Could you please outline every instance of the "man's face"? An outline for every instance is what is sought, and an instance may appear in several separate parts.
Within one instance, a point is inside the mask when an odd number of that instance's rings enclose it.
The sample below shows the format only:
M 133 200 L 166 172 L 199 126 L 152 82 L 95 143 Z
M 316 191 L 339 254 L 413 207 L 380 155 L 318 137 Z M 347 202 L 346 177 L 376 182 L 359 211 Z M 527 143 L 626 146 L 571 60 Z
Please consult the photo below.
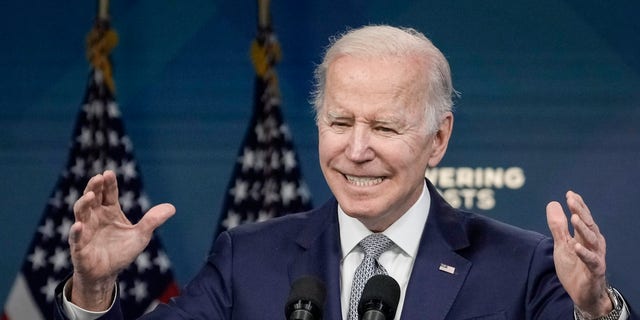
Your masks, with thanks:
M 424 72 L 412 60 L 395 58 L 379 59 L 344 56 L 332 62 L 327 72 L 324 100 L 318 114 L 319 154 L 321 169 L 330 188 L 345 212 L 350 216 L 357 218 L 373 231 L 382 231 L 394 222 L 418 200 L 423 188 L 425 171 L 428 165 L 436 166 L 444 153 L 450 130 L 442 139 L 439 133 L 429 133 L 424 106 Z M 449 113 L 445 121 L 450 129 L 452 119 Z

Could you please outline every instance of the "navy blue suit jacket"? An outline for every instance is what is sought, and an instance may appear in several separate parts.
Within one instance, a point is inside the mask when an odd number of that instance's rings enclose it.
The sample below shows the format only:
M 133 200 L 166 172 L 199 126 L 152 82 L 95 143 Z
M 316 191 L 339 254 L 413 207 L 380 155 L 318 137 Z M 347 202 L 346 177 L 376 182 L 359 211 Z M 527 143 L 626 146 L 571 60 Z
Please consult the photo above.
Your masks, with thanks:
M 556 277 L 552 255 L 553 247 L 551 239 L 540 234 L 520 229 L 483 216 L 457 210 L 449 206 L 428 182 L 432 203 L 408 286 L 401 319 L 457 320 L 468 319 L 565 319 L 573 319 L 573 304 Z M 341 319 L 340 292 L 340 269 L 341 253 L 336 200 L 332 199 L 319 208 L 305 213 L 289 215 L 262 223 L 240 226 L 219 236 L 203 268 L 183 290 L 180 296 L 143 318 L 152 319 L 283 319 L 285 303 L 293 281 L 303 275 L 315 275 L 324 281 L 327 287 L 327 298 L 324 308 L 324 319 Z M 103 319 L 120 318 L 118 303 Z M 441 263 L 455 268 L 454 274 L 438 270 Z

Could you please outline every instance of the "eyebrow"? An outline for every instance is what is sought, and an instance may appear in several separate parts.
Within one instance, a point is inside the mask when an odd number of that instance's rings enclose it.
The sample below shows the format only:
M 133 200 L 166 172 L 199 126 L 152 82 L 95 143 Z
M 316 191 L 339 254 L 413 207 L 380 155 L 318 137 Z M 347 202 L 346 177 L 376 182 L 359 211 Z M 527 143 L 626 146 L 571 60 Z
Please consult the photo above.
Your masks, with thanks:
M 353 118 L 353 115 L 346 114 L 341 112 L 338 112 L 334 110 L 332 110 L 326 112 L 325 117 L 329 119 L 338 119 L 343 118 L 341 119 L 349 118 Z
M 381 118 L 367 119 L 366 118 L 366 122 L 372 125 L 382 125 L 387 126 L 402 127 L 406 125 L 406 121 L 403 119 L 395 115 L 386 115 Z M 336 110 L 332 110 L 325 113 L 325 119 L 330 120 L 344 119 L 353 120 L 354 116 L 350 113 L 344 113 Z

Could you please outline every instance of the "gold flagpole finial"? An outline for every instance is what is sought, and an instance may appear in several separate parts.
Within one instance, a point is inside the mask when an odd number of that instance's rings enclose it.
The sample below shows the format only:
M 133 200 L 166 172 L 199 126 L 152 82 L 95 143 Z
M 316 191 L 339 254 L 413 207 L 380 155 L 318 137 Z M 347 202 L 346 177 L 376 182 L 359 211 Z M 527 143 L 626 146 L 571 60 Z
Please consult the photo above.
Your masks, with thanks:
M 94 26 L 87 36 L 86 42 L 87 46 L 87 58 L 92 66 L 95 70 L 101 72 L 106 85 L 112 93 L 115 93 L 115 85 L 113 79 L 113 74 L 112 65 L 110 59 L 110 54 L 113 48 L 117 45 L 118 39 L 117 33 L 110 27 L 108 8 L 109 0 L 98 0 L 97 14 Z

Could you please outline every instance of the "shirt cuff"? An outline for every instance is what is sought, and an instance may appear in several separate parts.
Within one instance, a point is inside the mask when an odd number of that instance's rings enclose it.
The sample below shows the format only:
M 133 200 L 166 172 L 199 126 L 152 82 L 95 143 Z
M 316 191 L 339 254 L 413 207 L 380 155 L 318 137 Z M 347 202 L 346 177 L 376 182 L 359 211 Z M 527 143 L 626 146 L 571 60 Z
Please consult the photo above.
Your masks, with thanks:
M 90 311 L 82 308 L 69 301 L 67 295 L 67 288 L 70 280 L 65 283 L 63 290 L 63 307 L 65 315 L 71 320 L 95 320 L 110 311 L 113 306 L 115 302 L 115 298 L 113 299 L 111 304 L 107 310 L 95 312 L 96 311 Z M 114 297 L 116 297 L 118 293 L 118 287 L 116 284 L 114 292 Z

